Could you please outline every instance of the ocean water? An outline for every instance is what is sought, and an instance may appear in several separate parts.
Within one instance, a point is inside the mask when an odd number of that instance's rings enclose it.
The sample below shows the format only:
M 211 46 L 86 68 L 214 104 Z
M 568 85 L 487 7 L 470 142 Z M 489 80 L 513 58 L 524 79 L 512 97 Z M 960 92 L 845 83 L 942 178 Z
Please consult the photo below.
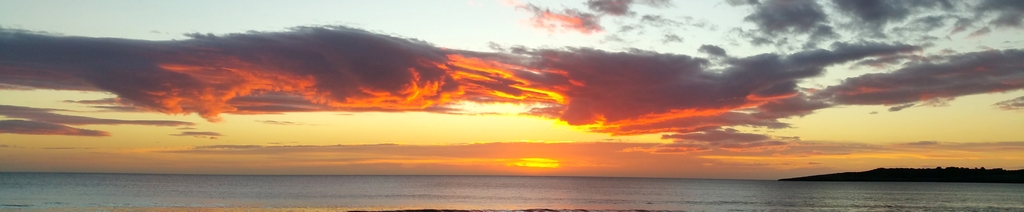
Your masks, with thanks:
M 1024 184 L 866 182 L 790 182 L 747 180 L 662 179 L 640 178 L 482 176 L 263 176 L 122 174 L 15 173 L 0 173 L 0 210 L 58 210 L 99 209 L 104 210 L 135 209 L 225 208 L 271 210 L 288 208 L 346 210 L 394 210 L 417 209 L 498 210 L 545 209 L 719 211 L 929 211 L 1024 211 Z

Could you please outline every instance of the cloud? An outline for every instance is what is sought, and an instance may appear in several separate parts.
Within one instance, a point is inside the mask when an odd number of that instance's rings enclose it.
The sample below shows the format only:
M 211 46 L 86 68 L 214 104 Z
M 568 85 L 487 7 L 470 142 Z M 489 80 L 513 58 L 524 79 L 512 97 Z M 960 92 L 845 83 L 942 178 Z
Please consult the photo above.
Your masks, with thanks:
M 853 67 L 862 66 L 869 66 L 877 69 L 881 69 L 886 68 L 892 65 L 896 65 L 902 62 L 907 60 L 916 59 L 916 56 L 908 55 L 894 55 L 890 56 L 885 56 L 876 58 L 860 60 L 853 65 Z
M 119 98 L 103 98 L 105 99 L 89 100 L 66 100 L 62 102 L 71 103 L 83 104 L 98 105 L 114 105 L 121 104 Z
M 754 45 L 769 45 L 799 47 L 804 49 L 813 48 L 819 43 L 842 37 L 838 32 L 850 32 L 861 38 L 878 39 L 889 39 L 888 33 L 894 33 L 903 39 L 912 38 L 918 40 L 931 40 L 939 39 L 926 33 L 947 25 L 947 20 L 958 19 L 953 33 L 965 30 L 974 20 L 969 11 L 956 9 L 963 9 L 962 5 L 971 4 L 969 2 L 933 1 L 864 0 L 834 0 L 830 2 L 807 0 L 769 0 L 764 2 L 756 1 L 729 1 L 730 5 L 736 6 L 747 5 L 754 7 L 754 12 L 745 17 L 745 21 L 754 24 L 755 30 L 736 29 L 740 36 L 747 38 Z
M 708 70 L 709 61 L 682 55 L 661 54 L 636 50 L 628 53 L 616 53 L 590 49 L 572 49 L 568 51 L 540 50 L 533 53 L 542 56 L 539 63 L 546 68 L 565 71 L 568 78 L 550 82 L 537 82 L 538 86 L 564 87 L 569 90 L 551 89 L 563 93 L 568 102 L 561 107 L 548 107 L 545 114 L 552 115 L 557 112 L 559 119 L 573 125 L 601 123 L 611 127 L 594 129 L 599 132 L 619 131 L 626 134 L 644 133 L 648 130 L 666 130 L 699 127 L 716 123 L 748 124 L 759 126 L 781 127 L 786 125 L 769 119 L 759 119 L 748 114 L 728 113 L 729 111 L 761 105 L 773 100 L 789 98 L 799 94 L 796 85 L 797 80 L 822 74 L 825 67 L 868 57 L 896 54 L 915 51 L 918 47 L 907 45 L 864 42 L 860 43 L 833 43 L 833 50 L 812 50 L 784 56 L 773 54 L 766 54 L 729 60 L 727 67 L 722 70 Z
M 285 93 L 264 93 L 260 94 L 247 96 L 239 96 L 226 102 L 237 110 L 235 110 L 228 113 L 247 114 L 278 114 L 288 112 L 299 112 L 326 111 L 333 110 L 330 106 L 316 103 L 312 100 L 306 98 L 302 96 L 293 95 Z
M 689 132 L 681 134 L 667 134 L 662 136 L 662 139 L 675 139 L 674 143 L 668 146 L 680 145 L 687 146 L 698 146 L 702 145 L 708 148 L 715 147 L 730 151 L 762 151 L 770 149 L 783 149 L 788 143 L 777 140 L 772 140 L 771 136 L 759 134 L 743 133 L 730 128 L 724 129 L 709 129 L 696 132 Z
M 603 14 L 618 16 L 626 16 L 636 14 L 631 9 L 632 4 L 639 4 L 657 8 L 663 8 L 673 6 L 669 0 L 589 0 L 585 3 L 587 7 L 593 11 Z
M 0 105 L 0 115 L 12 118 L 16 118 L 27 119 L 32 121 L 71 125 L 137 125 L 160 126 L 191 126 L 195 124 L 189 122 L 157 120 L 130 120 L 106 119 L 78 116 L 58 114 L 53 112 L 65 110 L 26 107 L 6 105 Z
M 989 34 L 992 32 L 991 28 L 987 27 L 984 27 L 968 34 L 968 37 L 978 37 Z
M 754 12 L 744 18 L 744 21 L 753 23 L 757 28 L 758 33 L 746 33 L 745 35 L 751 38 L 753 43 L 758 44 L 783 44 L 785 42 L 773 41 L 776 37 L 791 35 L 801 35 L 806 34 L 810 36 L 809 40 L 813 42 L 825 39 L 837 37 L 838 35 L 828 23 L 828 16 L 822 7 L 817 1 L 809 0 L 769 0 L 763 3 L 753 4 Z
M 1006 110 L 1024 110 L 1024 96 L 1000 102 L 999 102 L 993 105 L 1001 109 Z
M 891 107 L 888 110 L 888 111 L 893 112 L 901 111 L 901 110 L 917 105 L 913 103 L 909 103 L 911 104 L 905 104 L 897 106 Z
M 751 115 L 763 119 L 776 119 L 797 116 L 802 117 L 810 114 L 816 110 L 830 107 L 834 105 L 822 101 L 814 100 L 810 100 L 803 92 L 797 95 L 789 98 L 771 100 L 757 107 L 758 111 Z
M 413 111 L 462 114 L 452 106 L 462 102 L 487 103 L 505 102 L 535 106 L 528 114 L 558 119 L 573 125 L 597 124 L 592 131 L 622 135 L 681 131 L 713 126 L 744 126 L 783 128 L 789 125 L 774 119 L 806 114 L 829 105 L 816 100 L 797 99 L 805 96 L 796 85 L 800 80 L 822 74 L 828 66 L 871 58 L 902 55 L 919 50 L 919 46 L 875 42 L 833 43 L 829 49 L 808 50 L 787 55 L 765 54 L 723 60 L 715 67 L 710 60 L 685 55 L 636 50 L 616 52 L 585 48 L 531 49 L 516 46 L 505 52 L 490 53 L 438 48 L 421 41 L 342 27 L 300 27 L 284 32 L 253 32 L 218 36 L 193 34 L 191 39 L 174 41 L 145 41 L 110 38 L 65 37 L 9 32 L 0 37 L 0 64 L 18 64 L 16 71 L 0 72 L 0 82 L 7 83 L 5 76 L 31 75 L 38 72 L 55 73 L 85 81 L 97 90 L 115 93 L 120 100 L 146 110 L 171 114 L 196 113 L 210 121 L 219 121 L 221 113 L 256 114 L 312 111 L 387 112 Z M 21 110 L 19 117 L 64 124 L 145 124 L 165 126 L 191 125 L 184 122 L 106 120 L 54 114 L 44 110 Z
M 682 43 L 683 41 L 683 39 L 677 35 L 673 34 L 665 34 L 663 37 L 662 42 L 663 44 L 674 43 L 672 42 L 678 43 Z
M 184 131 L 177 134 L 169 134 L 172 136 L 188 136 L 198 138 L 218 139 L 218 137 L 223 136 L 225 136 L 217 132 L 203 131 Z
M 604 28 L 600 24 L 600 16 L 574 9 L 566 9 L 562 11 L 553 11 L 530 4 L 526 4 L 515 7 L 518 9 L 522 9 L 530 12 L 534 14 L 530 21 L 533 27 L 547 30 L 553 32 L 563 29 L 569 30 L 585 34 L 590 34 L 603 32 Z
M 74 128 L 63 125 L 50 123 L 22 120 L 0 120 L 0 133 L 39 135 L 57 135 L 80 136 L 85 136 L 100 137 L 111 136 L 108 132 L 93 130 Z
M 441 50 L 418 41 L 397 38 L 344 28 L 297 28 L 290 32 L 237 34 L 220 37 L 209 35 L 192 35 L 192 39 L 181 41 L 142 41 L 122 39 L 102 39 L 78 37 L 61 37 L 33 34 L 3 32 L 0 55 L 5 64 L 19 64 L 18 71 L 0 72 L 0 83 L 17 84 L 22 82 L 7 80 L 40 73 L 53 73 L 56 79 L 72 78 L 88 82 L 97 89 L 111 92 L 140 106 L 157 111 L 175 114 L 195 112 L 212 121 L 217 121 L 219 113 L 239 110 L 227 103 L 236 97 L 275 92 L 302 96 L 310 101 L 341 108 L 399 109 L 420 108 L 444 101 L 454 93 L 460 92 L 451 77 L 436 62 L 447 60 Z M 69 56 L 70 52 L 88 57 Z
M 990 13 L 994 13 L 998 16 L 990 22 L 999 27 L 1021 27 L 1024 20 L 1024 2 L 1012 0 L 984 0 L 974 8 L 977 12 L 983 14 Z
M 265 120 L 256 120 L 256 122 L 267 124 L 278 125 L 306 125 L 305 123 L 299 122 L 283 121 Z
M 203 132 L 197 131 L 186 131 L 178 134 L 171 134 L 174 136 L 224 136 L 219 133 L 215 132 L 201 131 Z
M 599 12 L 603 14 L 615 15 L 617 16 L 630 15 L 634 14 L 630 9 L 630 4 L 632 4 L 634 0 L 589 0 L 585 3 L 591 10 Z
M 905 143 L 902 145 L 937 145 L 940 143 L 936 141 L 916 141 L 918 142 L 913 142 Z
M 725 49 L 722 48 L 714 45 L 701 45 L 701 47 L 697 50 L 700 52 L 715 56 L 723 57 L 727 57 L 728 56 Z
M 859 105 L 893 105 L 923 102 L 927 104 L 944 102 L 956 97 L 975 94 L 1012 91 L 1024 88 L 1024 73 L 1019 61 L 1024 60 L 1024 51 L 1012 49 L 1011 50 L 974 52 L 948 56 L 936 60 L 920 61 L 890 72 L 869 74 L 848 78 L 838 85 L 829 86 L 814 95 L 815 98 L 826 99 L 838 104 Z
M 852 18 L 855 27 L 871 32 L 876 36 L 884 37 L 883 32 L 888 24 L 895 23 L 900 23 L 917 13 L 933 9 L 951 9 L 955 6 L 949 1 L 910 1 L 888 0 L 833 0 L 836 9 Z M 932 24 L 936 24 L 938 20 L 930 20 Z
M 101 109 L 105 111 L 126 112 L 146 112 L 148 111 L 144 108 L 136 106 L 132 103 L 130 101 L 119 98 L 103 98 L 105 99 L 89 100 L 68 100 L 62 101 L 66 103 L 70 103 L 90 105 L 89 107 L 94 108 Z

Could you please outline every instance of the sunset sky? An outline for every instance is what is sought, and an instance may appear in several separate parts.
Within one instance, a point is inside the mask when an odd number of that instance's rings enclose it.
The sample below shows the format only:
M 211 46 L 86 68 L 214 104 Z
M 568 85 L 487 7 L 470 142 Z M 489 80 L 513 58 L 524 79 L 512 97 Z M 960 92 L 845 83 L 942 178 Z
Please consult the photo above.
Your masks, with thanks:
M 144 1 L 0 0 L 0 172 L 85 172 L 205 174 L 508 175 L 603 176 L 766 179 L 890 167 L 975 167 L 1024 169 L 1024 8 L 1024 0 L 946 1 L 865 1 L 741 0 L 715 1 L 626 0 L 557 1 L 473 0 L 435 1 Z

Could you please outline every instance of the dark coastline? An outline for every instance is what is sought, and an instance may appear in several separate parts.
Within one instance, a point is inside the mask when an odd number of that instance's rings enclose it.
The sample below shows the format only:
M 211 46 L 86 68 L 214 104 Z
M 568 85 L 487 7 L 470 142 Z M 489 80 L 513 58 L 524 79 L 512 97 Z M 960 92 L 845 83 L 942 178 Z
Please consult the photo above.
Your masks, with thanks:
M 954 167 L 948 167 L 946 168 L 925 169 L 903 168 L 882 168 L 861 172 L 847 172 L 782 179 L 778 181 L 842 181 L 865 182 L 960 182 L 983 183 L 1024 183 L 1024 170 L 1014 170 L 992 169 L 977 168 L 973 169 Z

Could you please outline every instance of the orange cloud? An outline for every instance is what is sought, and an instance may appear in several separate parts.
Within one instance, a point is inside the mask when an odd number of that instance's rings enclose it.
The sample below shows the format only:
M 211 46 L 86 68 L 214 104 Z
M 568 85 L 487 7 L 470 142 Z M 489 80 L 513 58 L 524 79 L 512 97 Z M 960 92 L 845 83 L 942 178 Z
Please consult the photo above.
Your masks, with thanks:
M 772 128 L 788 128 L 779 118 L 807 115 L 818 109 L 829 107 L 828 98 L 811 98 L 795 85 L 799 80 L 822 74 L 827 66 L 873 57 L 901 54 L 918 50 L 916 46 L 867 42 L 834 44 L 832 50 L 811 50 L 787 55 L 767 54 L 729 60 L 723 68 L 717 68 L 707 59 L 682 55 L 644 51 L 612 52 L 586 48 L 540 49 L 516 49 L 510 52 L 488 53 L 439 48 L 418 40 L 402 38 L 343 27 L 301 27 L 285 32 L 259 32 L 223 35 L 192 35 L 189 40 L 145 42 L 125 39 L 103 39 L 54 36 L 15 32 L 0 39 L 28 37 L 34 39 L 15 39 L 0 46 L 0 62 L 19 66 L 0 70 L 0 84 L 52 89 L 81 89 L 79 85 L 60 87 L 53 82 L 82 81 L 97 90 L 111 92 L 120 98 L 114 105 L 173 114 L 195 113 L 210 121 L 219 121 L 221 113 L 252 114 L 310 111 L 413 111 L 457 113 L 459 103 L 511 103 L 535 107 L 525 114 L 556 119 L 575 126 L 588 126 L 591 131 L 616 135 L 693 132 L 716 127 L 741 126 Z M 816 93 L 814 97 L 835 93 L 833 88 Z M 85 52 L 90 57 L 79 57 L 79 52 Z M 535 12 L 540 8 L 525 6 Z
M 564 28 L 565 29 L 575 31 L 584 34 L 589 34 L 598 33 L 604 31 L 603 27 L 600 24 L 600 17 L 596 15 L 573 9 L 566 9 L 562 11 L 552 11 L 549 9 L 541 8 L 531 4 L 521 5 L 516 6 L 517 9 L 523 9 L 533 13 L 535 15 L 530 20 L 532 26 L 538 28 L 554 32 Z

